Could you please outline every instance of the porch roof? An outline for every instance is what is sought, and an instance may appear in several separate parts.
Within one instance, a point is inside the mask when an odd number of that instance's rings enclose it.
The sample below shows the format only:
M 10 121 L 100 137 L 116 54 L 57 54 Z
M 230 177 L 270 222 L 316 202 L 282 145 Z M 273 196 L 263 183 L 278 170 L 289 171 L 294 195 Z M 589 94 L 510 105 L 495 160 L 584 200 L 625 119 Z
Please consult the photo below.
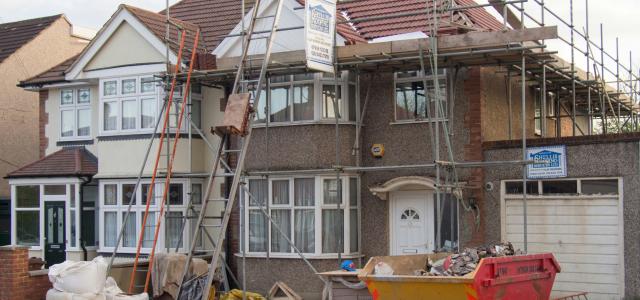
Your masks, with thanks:
M 48 177 L 88 176 L 92 176 L 96 174 L 98 170 L 98 159 L 90 152 L 83 147 L 74 147 L 70 148 L 64 148 L 7 174 L 6 178 Z

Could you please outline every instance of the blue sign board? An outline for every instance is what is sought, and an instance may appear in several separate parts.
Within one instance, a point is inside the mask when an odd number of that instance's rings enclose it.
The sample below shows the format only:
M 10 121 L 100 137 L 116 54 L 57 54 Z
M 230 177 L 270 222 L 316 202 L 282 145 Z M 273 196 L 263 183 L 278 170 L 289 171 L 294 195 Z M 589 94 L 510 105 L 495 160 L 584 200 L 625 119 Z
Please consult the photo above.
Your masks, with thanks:
M 536 162 L 533 164 L 529 164 L 527 168 L 527 178 L 533 179 L 550 178 L 558 178 L 567 176 L 566 155 L 566 145 L 557 146 L 535 147 L 527 149 L 527 159 Z

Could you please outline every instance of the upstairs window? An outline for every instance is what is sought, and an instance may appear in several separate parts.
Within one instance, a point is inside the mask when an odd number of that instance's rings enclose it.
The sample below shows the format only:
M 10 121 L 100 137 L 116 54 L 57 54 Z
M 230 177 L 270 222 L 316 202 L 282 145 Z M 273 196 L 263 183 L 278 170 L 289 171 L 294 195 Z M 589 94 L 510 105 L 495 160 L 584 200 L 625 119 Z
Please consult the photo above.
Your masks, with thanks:
M 91 91 L 87 86 L 86 88 L 70 89 L 62 89 L 60 92 L 60 140 L 66 140 L 83 139 L 90 138 L 91 134 Z
M 350 72 L 343 72 L 338 78 L 338 88 L 336 101 L 335 80 L 332 74 L 313 73 L 273 76 L 269 78 L 269 91 L 263 90 L 256 114 L 257 123 L 265 123 L 268 115 L 270 123 L 302 123 L 317 120 L 334 120 L 336 109 L 341 121 L 356 121 L 356 85 L 354 76 L 349 76 Z M 264 96 L 268 96 L 269 107 L 267 110 L 267 102 Z M 348 95 L 348 99 L 343 99 L 342 94 Z
M 395 72 L 395 121 L 400 122 L 423 121 L 430 119 L 434 120 L 445 120 L 447 117 L 447 80 L 445 71 L 442 69 L 435 75 L 428 71 L 425 75 L 421 71 Z M 435 87 L 434 79 L 438 79 L 439 87 L 438 91 Z M 437 91 L 439 94 L 439 102 L 436 98 Z
M 142 131 L 146 132 L 152 130 L 155 125 L 158 109 L 159 90 L 155 80 L 151 75 L 145 75 L 132 77 L 104 79 L 100 81 L 100 129 L 102 134 L 115 134 Z

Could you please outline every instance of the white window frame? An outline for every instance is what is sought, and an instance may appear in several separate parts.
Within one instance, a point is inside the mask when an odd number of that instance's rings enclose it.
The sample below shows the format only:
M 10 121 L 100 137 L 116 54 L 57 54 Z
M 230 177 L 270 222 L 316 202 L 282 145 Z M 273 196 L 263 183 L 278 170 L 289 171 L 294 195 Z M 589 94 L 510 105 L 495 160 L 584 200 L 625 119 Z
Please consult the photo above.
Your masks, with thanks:
M 155 99 L 153 115 L 154 115 L 154 125 L 159 115 L 160 101 L 162 94 L 161 89 L 157 86 L 150 92 L 142 93 L 142 79 L 153 78 L 153 74 L 141 74 L 141 75 L 117 77 L 101 78 L 99 82 L 99 132 L 101 136 L 120 135 L 126 135 L 140 133 L 149 133 L 153 132 L 153 126 L 146 128 L 142 128 L 142 99 Z M 123 129 L 122 123 L 123 117 L 123 105 L 124 101 L 131 101 L 135 101 L 135 124 L 134 128 L 128 129 Z M 116 108 L 116 129 L 112 130 L 105 130 L 104 121 L 104 105 L 108 102 L 114 102 Z M 136 79 L 135 89 L 135 93 L 127 94 L 122 94 L 122 81 L 132 79 Z M 108 96 L 104 95 L 104 82 L 116 81 L 116 94 Z
M 445 116 L 441 116 L 435 112 L 431 112 L 432 115 L 431 122 L 447 122 L 450 112 L 448 111 L 449 103 L 449 88 L 448 90 L 449 82 L 448 73 L 446 69 L 440 69 L 443 73 L 435 75 L 424 75 L 422 71 L 418 70 L 413 71 L 417 72 L 417 76 L 398 78 L 398 72 L 394 73 L 393 98 L 394 115 L 392 124 L 422 123 L 429 122 L 429 118 L 405 119 L 397 119 L 397 97 L 396 88 L 397 84 L 402 83 L 422 82 L 427 81 L 427 83 L 434 80 L 434 77 L 437 77 L 440 83 L 444 82 L 444 89 L 446 94 L 444 98 L 444 109 Z M 432 98 L 427 105 L 429 105 L 436 101 Z
M 322 90 L 323 86 L 335 86 L 335 79 L 331 77 L 323 77 L 323 73 L 313 73 L 313 79 L 298 80 L 294 80 L 294 75 L 289 75 L 289 82 L 268 83 L 269 90 L 265 87 L 261 96 L 261 101 L 271 101 L 270 89 L 277 87 L 289 87 L 288 95 L 290 100 L 289 107 L 289 120 L 276 122 L 269 121 L 269 126 L 323 123 L 335 122 L 335 117 L 323 118 L 323 107 Z M 359 106 L 358 91 L 358 86 L 356 81 L 351 79 L 348 71 L 343 71 L 338 81 L 338 85 L 341 93 L 342 102 L 340 106 L 340 122 L 350 124 L 355 124 L 359 114 L 357 111 Z M 293 99 L 294 87 L 305 84 L 313 84 L 313 90 L 312 100 L 313 110 L 313 118 L 308 120 L 294 120 Z M 355 110 L 356 120 L 349 120 L 349 101 L 356 101 Z M 266 119 L 263 121 L 255 121 L 253 127 L 266 127 Z M 354 95 L 356 99 L 350 99 L 349 89 L 356 89 Z M 265 114 L 265 119 L 270 117 L 270 111 Z
M 337 204 L 324 204 L 323 193 L 323 180 L 335 180 L 336 176 L 276 176 L 268 178 L 268 196 L 269 206 L 264 208 L 271 214 L 272 209 L 289 209 L 291 216 L 290 220 L 291 224 L 291 240 L 295 245 L 295 209 L 314 209 L 314 244 L 315 248 L 313 253 L 305 253 L 305 256 L 311 258 L 336 258 L 339 253 L 322 253 L 322 211 L 326 209 L 337 209 Z M 339 207 L 344 211 L 343 220 L 343 248 L 342 257 L 347 258 L 361 257 L 361 236 L 362 232 L 361 227 L 361 213 L 360 180 L 357 175 L 346 175 L 341 177 L 342 185 L 342 196 L 343 202 Z M 314 188 L 315 198 L 313 207 L 296 207 L 294 204 L 295 199 L 294 192 L 294 185 L 295 179 L 314 179 Z M 244 242 L 242 243 L 246 251 L 246 255 L 253 257 L 267 257 L 267 252 L 255 252 L 249 251 L 249 211 L 260 211 L 259 206 L 249 206 L 249 197 L 246 192 L 242 193 L 244 209 L 243 214 L 245 222 L 244 231 Z M 277 204 L 273 204 L 273 198 L 272 181 L 289 180 L 289 204 L 285 205 Z M 357 211 L 358 221 L 358 251 L 354 252 L 350 252 L 350 210 L 355 208 Z M 284 258 L 298 258 L 297 253 L 292 249 L 288 252 L 271 252 L 271 240 L 272 234 L 280 234 L 277 230 L 273 229 L 270 222 L 267 220 L 268 227 L 267 234 L 267 246 L 269 250 L 269 257 Z M 351 206 L 349 202 L 349 191 L 350 187 L 349 182 L 350 178 L 356 178 L 357 182 L 357 201 L 355 207 Z M 265 179 L 260 177 L 249 177 L 246 179 Z
M 104 246 L 105 236 L 105 212 L 116 212 L 116 231 L 116 239 L 122 227 L 124 218 L 123 214 L 127 211 L 128 203 L 123 203 L 122 190 L 123 192 L 123 185 L 136 185 L 136 179 L 125 179 L 121 180 L 101 180 L 99 186 L 99 233 L 97 237 L 98 252 L 110 252 L 114 250 L 114 246 Z M 143 204 L 142 193 L 142 187 L 146 184 L 150 184 L 150 179 L 140 181 L 140 186 L 136 192 L 136 202 L 132 207 L 131 213 L 136 215 L 136 237 L 135 235 L 136 246 L 132 247 L 124 247 L 121 240 L 117 253 L 135 253 L 138 240 L 142 225 L 146 204 Z M 183 203 L 179 205 L 171 204 L 169 209 L 166 207 L 170 204 L 165 203 L 165 214 L 167 211 L 176 212 L 182 212 L 184 217 L 187 213 L 187 209 L 191 191 L 191 184 L 202 184 L 202 180 L 172 179 L 170 184 L 182 184 L 183 188 Z M 156 212 L 156 223 L 159 216 L 160 207 L 164 186 L 164 181 L 158 180 L 155 184 L 154 193 L 155 201 L 150 205 L 149 212 Z M 104 195 L 105 185 L 117 185 L 116 205 L 104 205 Z M 156 248 L 156 252 L 165 252 L 166 246 L 165 240 L 166 234 L 166 223 L 167 219 L 163 219 L 160 228 Z M 182 234 L 182 247 L 177 251 L 183 253 L 187 251 L 191 239 L 190 224 L 186 224 Z M 141 247 L 141 253 L 150 254 L 151 247 Z M 174 252 L 176 247 L 171 247 L 170 251 Z M 146 227 L 145 231 L 152 229 Z
M 93 100 L 91 94 L 91 88 L 87 86 L 82 87 L 74 88 L 64 88 L 59 90 L 60 98 L 59 106 L 60 110 L 59 114 L 60 118 L 58 134 L 59 141 L 69 141 L 92 140 L 92 112 L 91 105 Z M 88 135 L 78 135 L 78 130 L 79 120 L 78 113 L 83 110 L 89 110 L 89 131 Z M 62 137 L 63 123 L 63 112 L 71 112 L 73 117 L 73 134 L 70 136 Z M 89 90 L 89 103 L 78 103 L 79 98 L 78 94 L 80 90 Z M 72 103 L 63 105 L 62 94 L 68 91 L 72 91 Z

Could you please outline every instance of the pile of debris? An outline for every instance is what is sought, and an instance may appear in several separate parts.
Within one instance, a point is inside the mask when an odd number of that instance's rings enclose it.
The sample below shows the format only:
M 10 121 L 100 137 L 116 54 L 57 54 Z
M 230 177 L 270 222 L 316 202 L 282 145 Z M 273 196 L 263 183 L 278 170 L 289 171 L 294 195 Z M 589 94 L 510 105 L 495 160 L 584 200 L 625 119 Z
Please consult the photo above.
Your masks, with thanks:
M 453 254 L 447 257 L 434 262 L 428 259 L 425 269 L 421 269 L 414 271 L 414 275 L 419 276 L 463 276 L 474 271 L 479 263 L 480 259 L 488 257 L 497 257 L 519 255 L 525 254 L 523 251 L 515 250 L 513 246 L 510 242 L 506 242 L 486 247 L 484 246 L 473 248 L 466 248 L 461 252 Z

